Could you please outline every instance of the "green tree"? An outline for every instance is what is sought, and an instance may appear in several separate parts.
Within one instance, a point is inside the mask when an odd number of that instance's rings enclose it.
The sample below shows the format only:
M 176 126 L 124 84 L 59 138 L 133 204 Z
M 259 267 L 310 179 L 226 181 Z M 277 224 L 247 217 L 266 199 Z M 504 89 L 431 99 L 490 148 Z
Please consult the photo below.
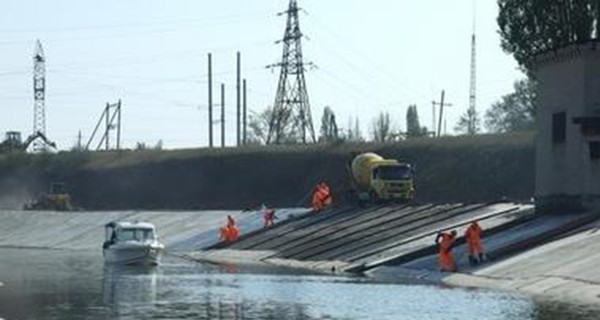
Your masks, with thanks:
M 247 134 L 247 144 L 252 145 L 257 145 L 266 144 L 269 132 L 270 123 L 272 116 L 272 109 L 273 108 L 269 107 L 263 111 L 259 113 L 253 112 L 251 111 L 249 116 L 247 125 L 248 129 Z
M 343 133 L 340 138 L 346 141 L 351 142 L 359 142 L 363 141 L 362 133 L 360 129 L 360 125 L 358 116 L 357 118 L 349 117 L 348 120 L 348 125 L 346 130 L 343 130 Z
M 534 59 L 537 54 L 565 46 L 572 43 L 584 42 L 593 38 L 598 38 L 600 27 L 598 22 L 600 7 L 598 0 L 498 0 L 499 10 L 497 21 L 501 38 L 501 45 L 504 50 L 513 55 L 523 69 L 531 75 Z
M 480 118 L 478 113 L 476 110 L 469 108 L 460 118 L 457 124 L 454 129 L 460 134 L 473 135 L 480 133 Z
M 417 107 L 416 105 L 409 105 L 406 116 L 406 138 L 422 137 L 427 135 L 427 127 L 421 127 L 418 114 Z
M 324 109 L 321 124 L 320 134 L 319 141 L 324 142 L 331 142 L 339 140 L 338 128 L 335 115 L 333 111 L 330 107 L 326 106 Z
M 391 121 L 390 116 L 388 112 L 381 112 L 373 121 L 372 125 L 371 130 L 372 135 L 375 142 L 383 142 L 390 141 L 393 137 Z
M 142 142 L 137 142 L 136 145 L 135 149 L 133 150 L 138 151 L 142 151 L 147 150 L 149 149 L 146 143 Z
M 154 147 L 155 150 L 162 150 L 164 145 L 164 143 L 162 139 L 159 139 Z
M 537 91 L 536 85 L 534 81 L 527 79 L 514 82 L 514 92 L 503 96 L 500 101 L 494 103 L 490 109 L 485 113 L 485 124 L 488 131 L 496 133 L 501 132 L 509 132 L 533 130 L 535 126 Z

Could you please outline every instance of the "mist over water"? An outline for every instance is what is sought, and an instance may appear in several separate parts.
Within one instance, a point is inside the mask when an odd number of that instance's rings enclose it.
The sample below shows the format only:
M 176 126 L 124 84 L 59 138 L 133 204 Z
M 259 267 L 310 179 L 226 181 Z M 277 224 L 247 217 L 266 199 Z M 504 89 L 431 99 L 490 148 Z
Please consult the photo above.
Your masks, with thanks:
M 83 251 L 0 249 L 0 279 L 4 284 L 0 289 L 0 318 L 9 319 L 242 319 L 466 319 L 499 320 L 510 319 L 547 320 L 596 319 L 595 314 L 578 307 L 535 303 L 529 298 L 508 293 L 400 284 L 378 283 L 365 278 L 356 278 L 287 273 L 277 269 L 256 270 L 204 265 L 168 256 L 160 267 L 150 268 L 105 266 L 99 249 Z

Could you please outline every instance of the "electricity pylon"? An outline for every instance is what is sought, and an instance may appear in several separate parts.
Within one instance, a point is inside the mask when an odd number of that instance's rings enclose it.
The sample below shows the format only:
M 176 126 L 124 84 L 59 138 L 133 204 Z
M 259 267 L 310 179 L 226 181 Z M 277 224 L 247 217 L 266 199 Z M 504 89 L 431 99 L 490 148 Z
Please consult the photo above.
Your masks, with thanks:
M 300 30 L 298 14 L 299 10 L 296 0 L 290 0 L 288 10 L 279 15 L 287 14 L 287 22 L 284 37 L 281 41 L 283 45 L 283 54 L 281 62 L 268 67 L 280 67 L 281 71 L 274 105 L 269 125 L 269 132 L 266 144 L 278 144 L 286 142 L 316 142 L 304 73 L 308 64 L 303 62 L 301 39 L 303 35 Z

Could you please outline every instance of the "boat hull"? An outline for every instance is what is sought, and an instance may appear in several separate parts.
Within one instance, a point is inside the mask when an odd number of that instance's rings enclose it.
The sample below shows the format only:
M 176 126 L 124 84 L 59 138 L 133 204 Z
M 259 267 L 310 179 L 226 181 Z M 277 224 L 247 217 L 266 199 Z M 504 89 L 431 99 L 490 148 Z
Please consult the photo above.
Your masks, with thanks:
M 164 247 L 162 245 L 154 244 L 117 244 L 104 249 L 103 250 L 104 259 L 106 263 L 110 263 L 126 265 L 159 265 L 161 257 L 164 251 Z

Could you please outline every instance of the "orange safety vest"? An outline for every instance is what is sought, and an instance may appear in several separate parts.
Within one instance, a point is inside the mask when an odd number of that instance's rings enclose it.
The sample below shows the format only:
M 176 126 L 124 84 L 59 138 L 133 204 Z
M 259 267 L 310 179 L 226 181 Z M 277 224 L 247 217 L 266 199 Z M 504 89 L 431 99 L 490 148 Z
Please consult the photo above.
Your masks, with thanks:
M 319 184 L 316 188 L 316 190 L 314 191 L 311 203 L 311 205 L 314 211 L 321 211 L 324 207 L 324 205 L 322 201 L 322 197 L 321 193 L 322 193 L 321 187 Z
M 319 183 L 316 187 L 315 191 L 314 191 L 311 204 L 314 211 L 320 211 L 332 203 L 329 186 L 325 183 Z
M 323 183 L 321 189 L 321 202 L 326 206 L 331 204 L 332 200 L 331 198 L 329 186 L 327 184 Z
M 233 226 L 230 226 L 226 227 L 220 228 L 220 240 L 225 241 L 223 242 L 231 243 L 237 241 L 239 238 L 239 230 L 237 227 Z
M 440 270 L 443 271 L 454 272 L 456 269 L 454 255 L 451 251 L 453 245 L 455 241 L 455 237 L 450 234 L 446 233 L 441 234 L 442 239 L 439 245 L 439 262 Z
M 482 229 L 476 222 L 471 224 L 465 232 L 465 237 L 467 241 L 468 245 L 468 249 L 470 254 L 483 254 L 483 248 L 481 242 L 481 237 Z
M 224 227 L 219 229 L 220 233 L 219 238 L 221 241 L 230 242 L 229 229 L 228 227 Z
M 229 228 L 228 226 L 229 232 L 229 242 L 234 242 L 238 240 L 239 239 L 239 235 L 240 233 L 238 228 L 234 226 L 230 226 Z

